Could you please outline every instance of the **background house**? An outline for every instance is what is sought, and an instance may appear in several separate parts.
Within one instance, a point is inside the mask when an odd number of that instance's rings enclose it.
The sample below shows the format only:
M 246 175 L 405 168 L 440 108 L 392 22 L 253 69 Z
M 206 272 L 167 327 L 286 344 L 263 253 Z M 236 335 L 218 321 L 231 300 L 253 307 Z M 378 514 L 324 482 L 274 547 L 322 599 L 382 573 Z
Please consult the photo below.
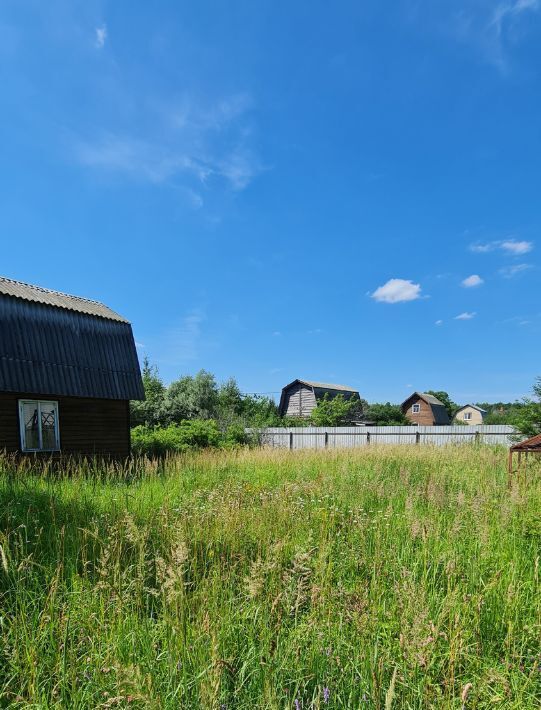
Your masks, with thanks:
M 360 399 L 359 392 L 353 388 L 342 385 L 321 383 L 296 379 L 282 389 L 281 397 L 279 407 L 280 416 L 285 416 L 309 418 L 318 401 L 322 399 L 327 395 L 330 400 L 340 394 L 346 399 L 354 398 Z
M 128 456 L 130 449 L 129 399 L 144 399 L 144 393 L 132 330 L 130 323 L 103 304 L 0 277 L 0 450 L 26 453 L 55 452 L 116 457 Z
M 450 425 L 450 419 L 447 410 L 441 401 L 432 395 L 424 393 L 415 392 L 402 403 L 401 407 L 404 414 L 411 423 L 425 426 L 446 425 Z
M 471 425 L 479 425 L 483 424 L 487 411 L 475 405 L 469 404 L 462 407 L 456 412 L 454 417 L 455 421 Z

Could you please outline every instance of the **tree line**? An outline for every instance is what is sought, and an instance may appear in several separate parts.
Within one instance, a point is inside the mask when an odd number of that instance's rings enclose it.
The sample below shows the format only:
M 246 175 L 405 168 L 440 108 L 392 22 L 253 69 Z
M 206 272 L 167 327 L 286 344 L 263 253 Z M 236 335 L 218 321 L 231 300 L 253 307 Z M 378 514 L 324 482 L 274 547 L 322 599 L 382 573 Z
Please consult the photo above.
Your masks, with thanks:
M 236 432 L 231 438 L 238 439 L 246 427 L 307 426 L 340 426 L 356 421 L 363 421 L 377 426 L 404 425 L 409 423 L 399 404 L 388 402 L 370 404 L 362 399 L 346 399 L 341 395 L 332 398 L 326 397 L 319 401 L 309 420 L 289 417 L 280 417 L 277 405 L 271 397 L 243 394 L 236 380 L 231 378 L 219 384 L 214 375 L 202 369 L 196 375 L 185 375 L 167 385 L 163 381 L 156 366 L 151 364 L 146 357 L 143 363 L 142 374 L 146 398 L 143 402 L 131 402 L 131 415 L 132 425 L 146 430 L 176 426 L 183 422 L 214 422 L 217 432 Z M 477 403 L 488 412 L 484 421 L 488 424 L 511 424 L 526 436 L 541 433 L 541 377 L 534 383 L 533 396 L 519 402 L 505 403 Z M 428 390 L 426 394 L 431 394 L 442 402 L 452 420 L 459 407 L 444 390 Z

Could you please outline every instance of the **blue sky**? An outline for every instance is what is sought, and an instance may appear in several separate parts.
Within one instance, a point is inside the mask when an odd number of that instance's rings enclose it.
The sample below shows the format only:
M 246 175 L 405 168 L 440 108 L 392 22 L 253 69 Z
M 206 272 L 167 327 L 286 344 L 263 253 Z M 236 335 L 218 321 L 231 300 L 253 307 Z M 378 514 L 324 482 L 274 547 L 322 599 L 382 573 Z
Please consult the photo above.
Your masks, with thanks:
M 80 0 L 4 0 L 0 8 L 0 237 L 2 241 L 2 275 L 104 301 L 132 321 L 141 356 L 147 354 L 167 380 L 205 367 L 222 380 L 233 374 L 245 392 L 275 392 L 296 377 L 356 385 L 370 401 L 402 401 L 412 389 L 447 389 L 458 402 L 509 399 L 525 395 L 541 369 L 541 306 L 539 294 L 541 123 L 541 2 L 534 0 L 484 1 L 311 2 L 245 1 L 188 3 Z

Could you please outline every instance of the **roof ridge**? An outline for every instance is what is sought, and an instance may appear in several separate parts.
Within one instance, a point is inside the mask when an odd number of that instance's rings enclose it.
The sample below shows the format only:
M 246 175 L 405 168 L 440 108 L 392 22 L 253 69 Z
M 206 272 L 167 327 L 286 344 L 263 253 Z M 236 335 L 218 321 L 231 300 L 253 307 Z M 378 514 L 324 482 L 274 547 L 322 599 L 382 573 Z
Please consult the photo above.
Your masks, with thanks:
M 8 277 L 0 276 L 0 280 L 13 284 L 27 287 L 40 292 L 61 296 L 102 306 L 108 307 L 102 302 L 84 297 L 56 290 L 14 279 Z
M 130 322 L 105 304 L 99 301 L 28 283 L 0 275 L 0 295 L 40 304 L 44 306 L 59 308 L 74 312 L 126 323 Z

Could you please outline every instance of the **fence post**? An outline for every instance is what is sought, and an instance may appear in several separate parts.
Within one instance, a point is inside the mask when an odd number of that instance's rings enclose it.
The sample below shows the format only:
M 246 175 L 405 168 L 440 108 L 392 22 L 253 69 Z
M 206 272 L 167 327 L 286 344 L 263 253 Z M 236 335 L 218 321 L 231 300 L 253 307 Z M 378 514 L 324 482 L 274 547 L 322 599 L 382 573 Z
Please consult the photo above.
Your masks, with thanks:
M 371 435 L 370 431 L 367 431 L 367 444 L 370 444 L 371 440 Z
M 326 430 L 324 437 L 324 444 L 325 448 L 328 448 L 329 438 L 328 430 L 327 432 Z
M 293 432 L 290 432 L 289 435 L 289 449 L 292 450 L 293 448 L 293 436 L 294 436 Z
M 481 439 L 481 433 L 478 431 L 476 431 L 475 434 L 475 443 L 478 444 L 480 443 Z
M 421 435 L 419 431 L 417 431 L 416 434 L 416 445 L 420 445 L 421 441 Z

